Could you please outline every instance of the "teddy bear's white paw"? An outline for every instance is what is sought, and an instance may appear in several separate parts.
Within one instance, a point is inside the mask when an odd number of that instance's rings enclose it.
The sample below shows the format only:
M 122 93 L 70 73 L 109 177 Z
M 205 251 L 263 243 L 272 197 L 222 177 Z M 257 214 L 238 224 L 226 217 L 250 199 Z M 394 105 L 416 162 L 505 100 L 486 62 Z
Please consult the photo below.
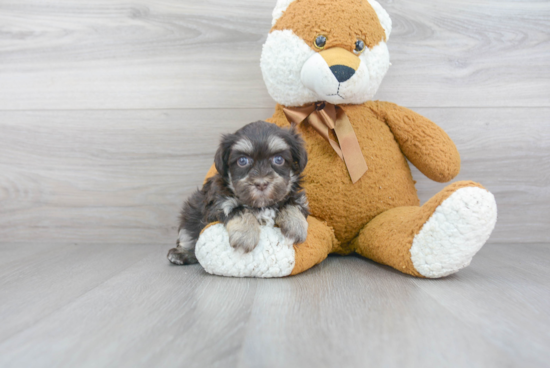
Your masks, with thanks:
M 265 278 L 282 277 L 290 275 L 295 265 L 295 253 L 292 240 L 285 238 L 279 228 L 268 226 L 261 226 L 260 240 L 257 246 L 251 251 L 246 253 L 241 249 L 235 249 L 230 246 L 228 234 L 223 224 L 216 224 L 205 230 L 201 235 L 196 245 L 195 252 L 198 261 L 208 273 L 222 276 L 243 277 L 254 277 Z
M 458 190 L 440 204 L 430 218 L 415 237 L 410 252 L 413 265 L 420 274 L 428 278 L 437 278 L 449 275 L 469 265 L 473 257 L 485 243 L 488 239 L 495 226 L 497 217 L 497 206 L 493 195 L 485 189 L 474 187 L 466 187 Z

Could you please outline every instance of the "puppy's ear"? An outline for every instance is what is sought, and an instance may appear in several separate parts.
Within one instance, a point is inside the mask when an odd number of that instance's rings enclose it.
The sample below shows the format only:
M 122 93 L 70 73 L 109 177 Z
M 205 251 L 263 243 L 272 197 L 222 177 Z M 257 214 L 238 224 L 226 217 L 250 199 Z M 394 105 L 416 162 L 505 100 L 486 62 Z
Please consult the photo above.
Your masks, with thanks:
M 220 144 L 216 152 L 214 162 L 217 172 L 224 177 L 228 177 L 228 171 L 229 167 L 228 162 L 231 151 L 231 148 L 235 141 L 234 135 L 224 135 L 221 140 Z
M 307 164 L 308 158 L 304 140 L 302 139 L 300 134 L 296 130 L 295 126 L 292 126 L 289 131 L 290 135 L 292 138 L 291 151 L 296 168 L 300 173 L 304 170 Z

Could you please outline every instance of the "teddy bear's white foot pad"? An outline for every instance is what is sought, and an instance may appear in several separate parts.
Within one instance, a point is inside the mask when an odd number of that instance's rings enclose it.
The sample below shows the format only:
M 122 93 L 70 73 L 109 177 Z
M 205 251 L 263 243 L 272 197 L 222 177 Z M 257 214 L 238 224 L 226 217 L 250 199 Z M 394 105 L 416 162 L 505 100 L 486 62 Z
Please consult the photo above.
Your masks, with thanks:
M 469 265 L 473 257 L 486 242 L 494 228 L 497 217 L 497 206 L 493 195 L 485 189 L 474 187 L 466 187 L 458 190 L 440 204 L 430 218 L 415 237 L 410 252 L 413 265 L 420 274 L 428 278 L 437 278 L 449 275 Z
M 195 253 L 198 260 L 207 273 L 224 276 L 269 278 L 289 276 L 295 266 L 295 253 L 292 241 L 284 237 L 279 229 L 262 225 L 259 243 L 253 251 L 245 253 L 241 250 L 236 250 L 230 246 L 228 234 L 223 224 L 216 224 L 206 229 L 201 235 L 196 245 Z

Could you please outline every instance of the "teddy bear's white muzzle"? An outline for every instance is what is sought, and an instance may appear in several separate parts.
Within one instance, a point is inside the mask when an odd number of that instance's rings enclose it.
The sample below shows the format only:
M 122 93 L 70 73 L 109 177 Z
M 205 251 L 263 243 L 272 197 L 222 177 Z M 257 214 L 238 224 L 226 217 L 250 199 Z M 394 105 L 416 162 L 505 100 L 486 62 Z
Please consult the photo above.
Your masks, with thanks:
M 317 95 L 319 101 L 326 101 L 333 104 L 340 104 L 351 103 L 350 98 L 359 94 L 364 94 L 369 84 L 369 75 L 366 67 L 362 61 L 356 71 L 348 67 L 341 65 L 335 65 L 331 68 L 320 54 L 316 53 L 306 61 L 301 70 L 301 83 L 306 87 Z

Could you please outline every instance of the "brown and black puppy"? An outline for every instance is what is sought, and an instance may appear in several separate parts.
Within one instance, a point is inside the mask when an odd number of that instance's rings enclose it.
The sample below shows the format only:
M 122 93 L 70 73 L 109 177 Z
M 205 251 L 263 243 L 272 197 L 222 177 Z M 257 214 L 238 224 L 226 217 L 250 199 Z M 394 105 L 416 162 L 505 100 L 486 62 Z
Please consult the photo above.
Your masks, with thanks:
M 302 174 L 307 162 L 307 155 L 303 140 L 293 128 L 283 129 L 262 120 L 247 125 L 233 134 L 224 135 L 215 156 L 215 166 L 218 173 L 207 181 L 202 188 L 196 192 L 185 202 L 181 215 L 181 221 L 177 246 L 169 251 L 168 258 L 172 263 L 180 265 L 196 263 L 195 246 L 201 232 L 207 224 L 217 221 L 224 223 L 228 232 L 231 246 L 249 252 L 255 248 L 260 239 L 260 225 L 277 224 L 284 235 L 298 243 L 305 241 L 307 234 L 307 217 L 309 213 L 307 198 L 301 186 Z

